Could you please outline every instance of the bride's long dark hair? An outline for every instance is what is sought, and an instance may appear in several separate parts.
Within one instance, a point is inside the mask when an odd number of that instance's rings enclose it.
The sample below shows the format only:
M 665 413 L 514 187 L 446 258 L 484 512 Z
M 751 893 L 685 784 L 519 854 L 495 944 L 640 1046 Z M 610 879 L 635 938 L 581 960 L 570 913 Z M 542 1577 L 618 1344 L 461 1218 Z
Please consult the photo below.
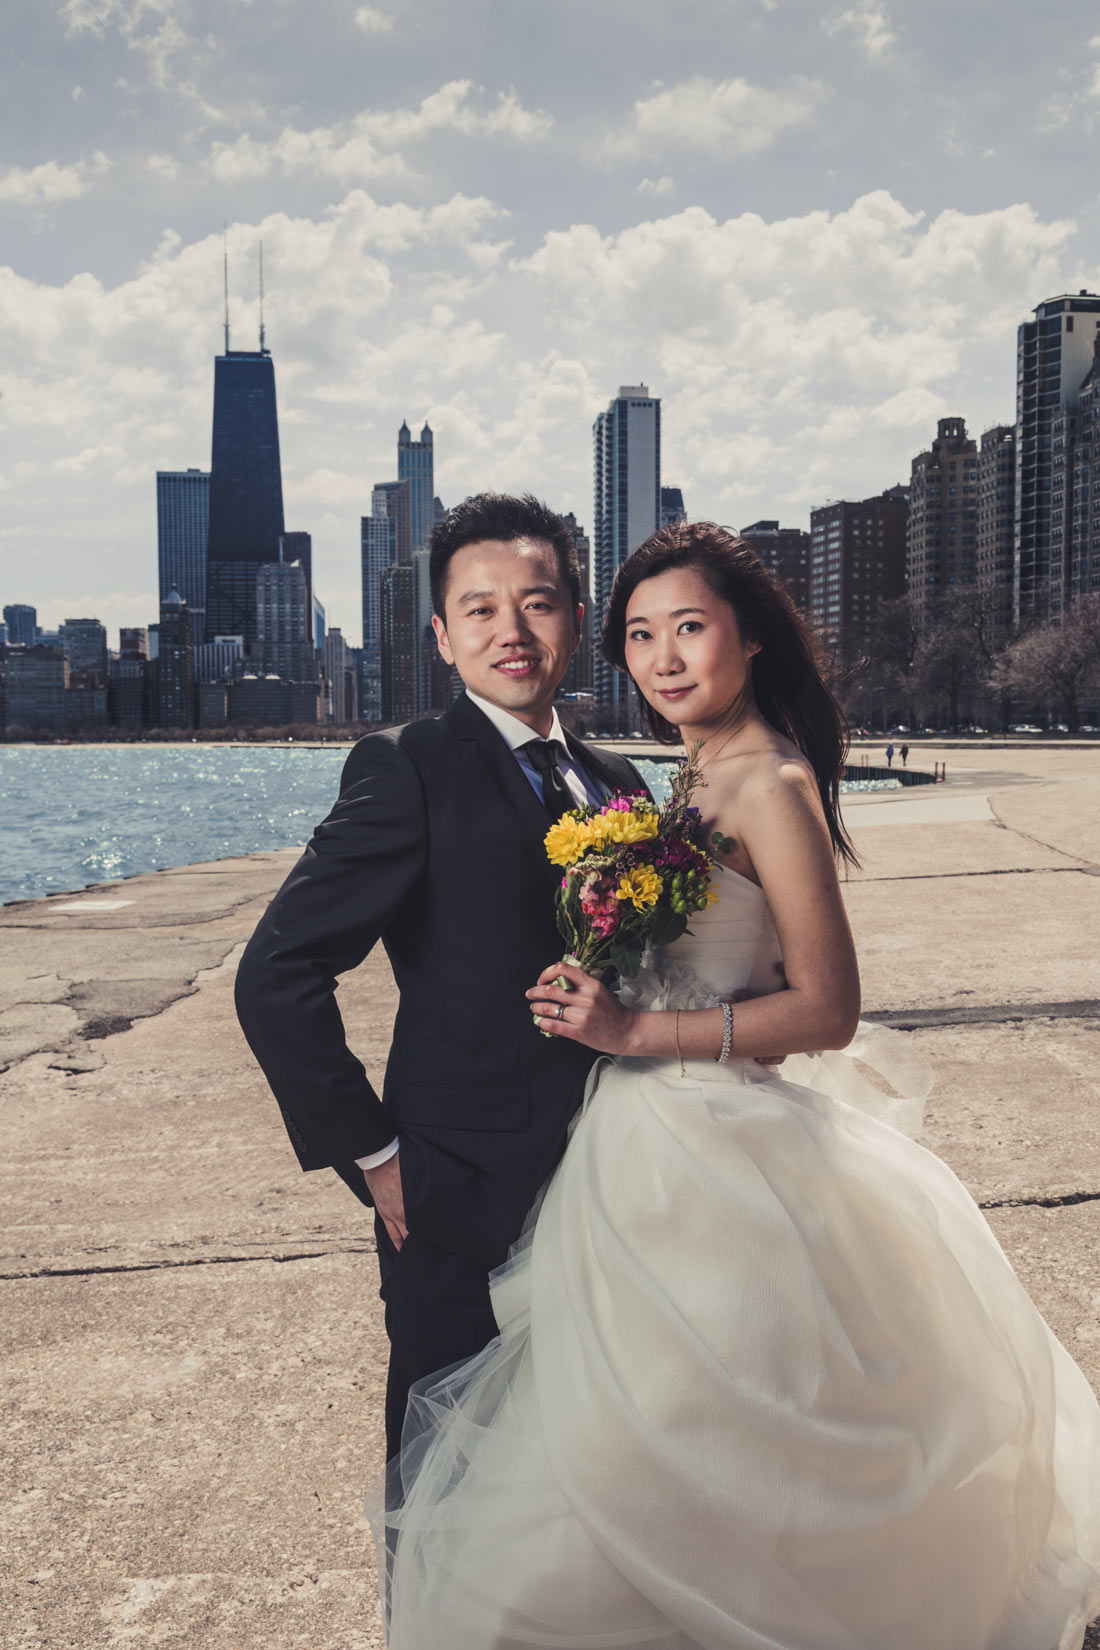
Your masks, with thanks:
M 761 644 L 751 662 L 752 691 L 758 711 L 769 724 L 797 745 L 813 768 L 836 858 L 854 867 L 859 862 L 839 813 L 839 786 L 848 746 L 847 719 L 822 676 L 819 644 L 781 582 L 770 573 L 753 547 L 724 528 L 710 522 L 679 522 L 654 532 L 621 566 L 615 578 L 603 622 L 601 645 L 604 658 L 617 669 L 628 674 L 625 652 L 627 607 L 634 590 L 644 581 L 674 569 L 696 568 L 714 592 L 734 610 L 743 638 Z M 646 726 L 659 742 L 679 745 L 681 732 L 649 704 L 636 685 Z

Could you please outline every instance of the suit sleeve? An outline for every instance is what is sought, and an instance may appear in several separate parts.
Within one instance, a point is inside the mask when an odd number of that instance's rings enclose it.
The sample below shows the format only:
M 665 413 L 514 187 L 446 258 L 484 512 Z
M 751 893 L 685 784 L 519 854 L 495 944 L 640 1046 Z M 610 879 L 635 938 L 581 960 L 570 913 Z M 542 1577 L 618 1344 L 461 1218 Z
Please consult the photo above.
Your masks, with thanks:
M 427 832 L 424 798 L 413 762 L 392 740 L 371 735 L 352 750 L 344 769 L 338 801 L 273 899 L 246 948 L 236 978 L 236 1008 L 244 1034 L 271 1086 L 303 1170 L 340 1164 L 382 1149 L 393 1139 L 394 1129 L 360 1062 L 349 1050 L 336 998 L 336 977 L 361 963 L 422 872 L 426 860 Z

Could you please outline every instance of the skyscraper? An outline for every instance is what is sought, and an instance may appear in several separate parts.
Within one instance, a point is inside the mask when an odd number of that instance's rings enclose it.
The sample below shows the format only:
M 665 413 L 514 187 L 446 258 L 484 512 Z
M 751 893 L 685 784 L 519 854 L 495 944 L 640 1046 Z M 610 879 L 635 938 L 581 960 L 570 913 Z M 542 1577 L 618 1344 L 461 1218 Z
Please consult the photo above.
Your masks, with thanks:
M 808 613 L 826 646 L 841 651 L 849 638 L 861 646 L 874 624 L 880 603 L 902 596 L 905 586 L 907 489 L 899 485 L 882 494 L 859 501 L 836 501 L 811 511 Z
M 66 619 L 59 629 L 59 643 L 69 659 L 70 674 L 94 676 L 102 685 L 106 685 L 108 653 L 106 629 L 101 621 L 93 618 L 83 619 Z
M 407 423 L 403 422 L 398 435 L 398 479 L 409 481 L 409 513 L 411 552 L 426 547 L 434 524 L 434 460 L 433 433 L 428 424 L 424 425 L 418 442 L 413 441 Z
M 1014 619 L 1019 628 L 1062 613 L 1066 577 L 1064 537 L 1051 549 L 1052 425 L 1059 408 L 1076 409 L 1080 389 L 1092 363 L 1094 343 L 1100 324 L 1100 296 L 1081 290 L 1077 295 L 1061 295 L 1038 304 L 1031 319 L 1018 327 L 1017 356 L 1017 417 L 1014 573 Z
M 937 435 L 930 448 L 913 457 L 911 469 L 906 557 L 906 583 L 918 631 L 925 633 L 941 599 L 950 588 L 974 586 L 977 581 L 978 458 L 976 442 L 968 435 L 963 418 L 951 417 L 938 420 Z
M 257 570 L 257 627 L 256 654 L 263 672 L 276 675 L 287 681 L 312 681 L 316 679 L 314 653 L 309 634 L 309 604 L 305 572 L 300 562 L 262 564 Z
M 1081 385 L 1078 406 L 1077 438 L 1074 447 L 1071 477 L 1071 510 L 1067 544 L 1067 569 L 1066 586 L 1069 600 L 1100 590 L 1100 334 L 1096 334 L 1093 361 Z
M 660 490 L 660 523 L 662 527 L 683 521 L 687 518 L 682 489 L 678 487 L 662 486 Z
M 37 623 L 37 613 L 35 607 L 27 604 L 16 603 L 7 605 L 3 608 L 3 618 L 8 627 L 8 641 L 10 645 L 34 646 L 36 641 Z
M 376 516 L 387 516 L 392 519 L 394 526 L 394 554 L 391 559 L 402 565 L 411 565 L 413 550 L 411 531 L 411 500 L 412 482 L 407 479 L 374 484 L 372 492 L 372 514 Z
M 162 727 L 189 728 L 194 725 L 194 667 L 193 636 L 189 609 L 177 590 L 171 589 L 160 609 L 157 682 L 157 722 Z
M 1007 640 L 1012 631 L 1013 615 L 1014 502 L 1016 429 L 1011 425 L 998 425 L 983 431 L 977 465 L 976 559 L 976 586 L 989 600 L 991 625 L 991 642 L 995 647 Z
M 157 471 L 156 478 L 159 602 L 163 603 L 174 585 L 191 611 L 195 635 L 201 639 L 205 622 L 206 583 L 210 504 L 210 474 L 196 468 L 183 471 Z
M 594 652 L 593 605 L 591 571 L 591 544 L 588 535 L 578 523 L 574 513 L 570 512 L 562 517 L 570 531 L 577 555 L 580 574 L 581 598 L 584 608 L 581 642 L 571 661 L 562 685 L 563 691 L 570 693 L 591 693 L 593 688 Z
M 388 497 L 384 486 L 374 488 L 372 515 L 361 518 L 360 543 L 362 632 L 363 641 L 360 692 L 361 713 L 364 720 L 379 722 L 382 718 L 381 644 L 382 640 L 382 576 L 386 569 L 396 563 L 398 519 L 388 512 Z
M 310 533 L 305 531 L 294 531 L 284 533 L 280 541 L 280 551 L 279 560 L 288 564 L 297 562 L 302 568 L 306 583 L 307 625 L 307 635 L 312 642 L 313 624 L 312 577 L 312 538 Z
M 617 568 L 659 525 L 661 504 L 660 457 L 660 399 L 650 395 L 646 385 L 620 387 L 618 395 L 594 424 L 594 628 L 600 624 Z M 598 716 L 611 731 L 626 731 L 628 723 L 636 721 L 635 701 L 628 697 L 628 682 L 599 657 L 595 662 L 595 688 Z
M 381 577 L 381 681 L 382 719 L 388 723 L 404 723 L 414 716 L 415 678 L 413 568 L 395 564 L 385 569 Z
M 259 565 L 279 562 L 284 520 L 274 367 L 270 352 L 262 347 L 257 351 L 230 351 L 227 344 L 226 354 L 215 358 L 214 397 L 207 574 L 206 634 L 241 634 L 247 651 L 251 656 L 256 644 L 256 576 Z

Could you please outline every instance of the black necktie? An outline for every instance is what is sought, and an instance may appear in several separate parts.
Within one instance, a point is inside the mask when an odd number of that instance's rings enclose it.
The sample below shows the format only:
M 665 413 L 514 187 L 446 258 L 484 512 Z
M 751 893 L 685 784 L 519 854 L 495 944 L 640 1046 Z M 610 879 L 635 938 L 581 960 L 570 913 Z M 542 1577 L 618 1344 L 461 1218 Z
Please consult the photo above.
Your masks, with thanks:
M 559 766 L 554 743 L 535 739 L 521 747 L 541 779 L 544 804 L 554 820 L 558 819 L 566 812 L 579 806 L 568 786 Z

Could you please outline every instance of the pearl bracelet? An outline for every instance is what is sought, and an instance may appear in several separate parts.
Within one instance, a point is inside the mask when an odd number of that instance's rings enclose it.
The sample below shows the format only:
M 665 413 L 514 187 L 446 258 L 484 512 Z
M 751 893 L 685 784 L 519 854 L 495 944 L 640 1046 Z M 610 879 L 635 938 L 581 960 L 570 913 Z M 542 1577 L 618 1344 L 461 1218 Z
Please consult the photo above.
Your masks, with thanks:
M 733 1013 L 732 1006 L 727 1002 L 723 1002 L 721 1006 L 724 1018 L 724 1032 L 721 1052 L 716 1058 L 715 1063 L 725 1063 L 728 1059 L 731 1051 L 733 1034 Z

